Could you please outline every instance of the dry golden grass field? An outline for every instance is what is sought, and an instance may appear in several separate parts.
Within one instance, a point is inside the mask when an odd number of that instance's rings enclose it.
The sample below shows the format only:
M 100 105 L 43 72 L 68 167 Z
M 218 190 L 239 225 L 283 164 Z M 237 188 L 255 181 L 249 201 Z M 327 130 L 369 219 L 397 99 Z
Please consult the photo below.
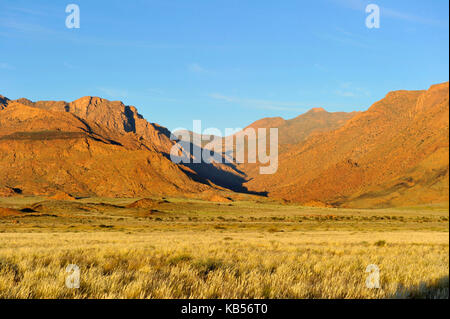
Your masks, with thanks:
M 138 199 L 89 198 L 69 201 L 61 201 L 35 197 L 0 198 L 0 207 L 7 208 L 0 216 L 0 298 L 449 298 L 449 221 L 448 204 L 397 209 L 360 210 L 354 209 L 310 208 L 243 197 L 241 201 L 218 203 L 192 199 L 170 198 L 145 201 L 130 205 Z M 66 287 L 66 266 L 74 263 L 80 268 L 80 285 L 78 289 Z M 366 266 L 374 263 L 379 269 L 379 289 L 366 288 Z

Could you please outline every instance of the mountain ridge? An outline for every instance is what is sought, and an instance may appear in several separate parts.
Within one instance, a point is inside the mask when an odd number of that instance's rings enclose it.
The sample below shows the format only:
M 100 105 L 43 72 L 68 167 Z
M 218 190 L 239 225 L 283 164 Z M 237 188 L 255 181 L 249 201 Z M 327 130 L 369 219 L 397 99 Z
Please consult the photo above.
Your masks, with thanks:
M 266 191 L 272 196 L 307 203 L 313 201 L 318 201 L 334 206 L 353 205 L 347 201 L 351 200 L 353 195 L 367 191 L 372 187 L 380 187 L 391 180 L 406 178 L 407 171 L 415 168 L 428 157 L 438 151 L 448 155 L 448 81 L 421 91 L 400 91 L 390 92 L 386 97 L 372 105 L 367 111 L 359 113 L 336 130 L 314 135 L 294 147 L 280 159 L 279 169 L 276 174 L 268 176 L 259 176 L 253 172 L 247 172 L 252 179 L 245 184 L 250 189 L 258 189 Z M 448 174 L 441 176 L 444 180 L 440 191 L 433 196 L 433 201 L 448 201 L 448 189 L 445 185 Z M 433 168 L 438 171 L 448 171 L 448 156 Z M 372 205 L 389 206 L 389 200 L 380 198 L 380 202 Z M 396 202 L 401 203 L 402 194 L 398 194 Z
M 73 113 L 56 111 L 51 108 L 45 109 L 41 107 L 29 106 L 11 100 L 0 114 L 0 188 L 16 189 L 25 194 L 49 194 L 60 191 L 81 196 L 105 196 L 109 197 L 126 196 L 138 196 L 154 194 L 172 194 L 193 193 L 209 189 L 212 187 L 193 180 L 194 172 L 185 167 L 175 165 L 159 151 L 133 133 L 124 133 L 81 118 Z
M 209 192 L 220 189 L 267 195 L 276 199 L 299 202 L 308 205 L 355 207 L 389 207 L 448 201 L 448 81 L 430 86 L 427 90 L 399 90 L 390 92 L 363 112 L 328 112 L 322 108 L 314 108 L 291 119 L 276 117 L 263 118 L 250 124 L 246 128 L 279 128 L 279 169 L 274 175 L 262 175 L 258 173 L 259 164 L 172 163 L 169 158 L 170 151 L 177 141 L 173 133 L 159 124 L 147 122 L 135 107 L 97 97 L 86 96 L 70 102 L 60 101 L 33 101 L 23 98 L 12 100 L 0 95 L 0 194 L 14 195 L 18 192 L 34 194 L 48 194 L 59 191 L 80 196 L 100 195 L 109 197 L 160 194 L 180 194 Z M 182 147 L 186 150 L 197 147 L 213 149 L 214 143 L 197 145 L 185 141 Z M 231 157 L 237 145 L 230 149 L 222 147 L 221 158 Z M 219 140 L 222 144 L 228 139 L 245 135 L 245 130 Z

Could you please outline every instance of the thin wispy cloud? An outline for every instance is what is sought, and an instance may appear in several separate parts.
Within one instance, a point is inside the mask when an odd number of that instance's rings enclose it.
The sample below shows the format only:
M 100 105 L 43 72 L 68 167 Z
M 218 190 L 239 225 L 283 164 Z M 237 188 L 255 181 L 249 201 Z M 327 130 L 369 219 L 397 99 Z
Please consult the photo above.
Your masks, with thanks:
M 306 106 L 302 103 L 294 102 L 276 101 L 270 100 L 260 99 L 238 98 L 240 97 L 229 96 L 218 93 L 213 93 L 208 96 L 213 99 L 235 104 L 242 107 L 268 110 L 283 111 L 288 111 L 303 112 L 307 110 Z
M 53 9 L 43 7 L 43 5 L 39 5 L 39 9 L 33 8 L 27 8 L 15 6 L 7 6 L 0 11 L 0 27 L 9 31 L 10 32 L 17 32 L 35 35 L 38 34 L 43 34 L 48 35 L 57 33 L 56 31 L 44 26 L 48 21 L 50 14 L 52 20 L 56 18 L 61 18 L 61 15 L 56 16 Z
M 9 64 L 4 62 L 0 62 L 0 69 L 8 70 L 12 70 L 15 69 L 12 65 Z
M 341 90 L 336 90 L 335 93 L 340 96 L 345 97 L 354 97 L 357 95 L 354 92 Z
M 65 66 L 68 70 L 69 69 L 73 70 L 78 68 L 78 67 L 72 64 L 67 62 L 63 62 L 64 68 Z
M 314 66 L 314 68 L 318 70 L 323 72 L 327 72 L 329 70 L 326 67 L 319 63 L 316 63 L 312 66 Z
M 143 94 L 143 96 L 147 99 L 151 101 L 164 102 L 170 102 L 179 103 L 180 101 L 179 99 L 175 98 L 174 99 L 171 95 L 167 95 L 167 94 L 164 89 L 158 88 L 148 88 L 135 95 Z
M 193 73 L 208 73 L 208 70 L 203 67 L 197 63 L 192 63 L 188 65 L 188 70 Z
M 57 40 L 63 42 L 70 42 L 83 45 L 121 47 L 132 47 L 142 49 L 148 48 L 157 49 L 177 49 L 185 47 L 177 44 L 168 44 L 164 43 L 160 44 L 156 43 L 149 43 L 145 41 L 131 41 L 123 40 L 119 41 L 115 38 L 102 38 L 94 36 L 90 36 L 77 34 L 67 29 L 58 30 L 46 26 L 42 23 L 38 21 L 33 21 L 33 19 L 19 18 L 12 14 L 7 15 L 0 11 L 0 37 L 16 38 L 17 36 L 36 39 L 38 37 L 45 39 Z
M 315 35 L 326 41 L 330 41 L 342 44 L 346 46 L 350 46 L 365 49 L 371 48 L 371 46 L 366 43 L 365 42 L 365 41 L 348 35 L 338 32 L 334 34 L 327 33 L 317 34 Z
M 111 88 L 101 87 L 99 87 L 98 90 L 103 94 L 108 97 L 111 98 L 118 98 L 122 99 L 127 97 L 129 96 L 129 92 L 127 90 Z
M 424 17 L 418 16 L 412 14 L 401 12 L 387 8 L 381 8 L 383 14 L 388 17 L 417 23 L 421 24 L 437 26 L 443 26 L 447 24 L 443 21 L 436 19 L 432 19 Z
M 9 6 L 5 9 L 15 12 L 17 12 L 29 15 L 42 16 L 48 16 L 50 15 L 49 11 L 51 10 L 43 11 L 45 10 L 37 10 L 33 8 L 29 8 L 13 6 Z
M 360 35 L 356 33 L 350 32 L 344 29 L 339 27 L 332 28 L 330 32 L 324 33 L 316 33 L 316 36 L 328 42 L 335 42 L 346 46 L 350 46 L 362 49 L 369 49 L 367 48 L 373 49 L 373 45 L 371 45 L 366 36 Z M 317 64 L 315 66 L 317 69 Z
M 159 88 L 149 88 L 145 90 L 145 92 L 153 96 L 162 96 L 164 94 L 164 90 L 163 90 Z
M 17 36 L 35 39 L 39 37 L 43 39 L 56 40 L 63 42 L 69 42 L 82 45 L 115 47 L 132 47 L 138 49 L 159 49 L 157 50 L 196 48 L 200 47 L 207 48 L 218 48 L 223 46 L 217 45 L 211 45 L 197 44 L 193 43 L 189 45 L 177 43 L 165 43 L 167 42 L 157 43 L 149 40 L 117 39 L 117 37 L 101 37 L 77 33 L 72 30 L 51 27 L 47 20 L 49 16 L 51 22 L 58 18 L 62 26 L 64 23 L 64 15 L 59 14 L 53 9 L 48 8 L 48 11 L 23 8 L 19 7 L 9 7 L 5 10 L 0 12 L 0 37 L 17 38 Z M 192 72 L 201 73 L 210 72 L 197 63 L 193 63 L 188 66 Z
M 366 89 L 356 86 L 353 83 L 349 82 L 344 82 L 339 85 L 339 88 L 334 91 L 335 94 L 342 97 L 353 97 L 370 96 L 370 92 Z

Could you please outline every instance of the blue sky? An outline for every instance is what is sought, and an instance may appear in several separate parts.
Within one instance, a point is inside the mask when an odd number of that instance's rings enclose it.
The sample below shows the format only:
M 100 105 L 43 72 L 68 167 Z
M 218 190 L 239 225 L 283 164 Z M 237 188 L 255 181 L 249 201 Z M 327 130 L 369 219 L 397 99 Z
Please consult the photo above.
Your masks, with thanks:
M 88 95 L 98 96 L 136 106 L 146 119 L 172 129 L 180 127 L 192 128 L 192 119 L 202 119 L 203 127 L 232 128 L 243 127 L 258 119 L 270 116 L 295 117 L 313 107 L 322 107 L 329 111 L 365 110 L 391 90 L 402 89 L 425 89 L 434 84 L 449 80 L 449 4 L 447 0 L 412 1 L 317 0 L 313 1 L 197 0 L 122 1 L 62 0 L 40 1 L 0 0 L 0 94 L 13 98 L 25 97 L 35 100 L 71 100 Z M 71 3 L 79 4 L 81 14 L 81 29 L 65 28 L 65 6 Z M 367 3 L 375 3 L 381 7 L 380 29 L 368 29 L 365 24 Z

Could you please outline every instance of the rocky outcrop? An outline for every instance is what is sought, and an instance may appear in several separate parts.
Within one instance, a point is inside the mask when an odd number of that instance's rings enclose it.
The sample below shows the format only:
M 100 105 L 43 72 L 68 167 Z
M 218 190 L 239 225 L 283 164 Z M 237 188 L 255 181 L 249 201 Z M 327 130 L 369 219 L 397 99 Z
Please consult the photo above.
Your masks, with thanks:
M 46 103 L 46 107 L 28 106 L 11 100 L 0 113 L 0 187 L 19 190 L 25 194 L 45 194 L 52 195 L 56 192 L 62 192 L 76 196 L 90 196 L 123 197 L 159 194 L 178 194 L 202 191 L 211 187 L 191 179 L 196 173 L 173 163 L 162 153 L 149 146 L 150 142 L 144 142 L 135 133 L 131 134 L 119 129 L 112 129 L 99 123 L 84 119 L 78 115 L 70 112 L 62 112 L 58 109 L 62 103 L 50 104 Z M 108 125 L 112 127 L 114 122 L 110 121 Z

